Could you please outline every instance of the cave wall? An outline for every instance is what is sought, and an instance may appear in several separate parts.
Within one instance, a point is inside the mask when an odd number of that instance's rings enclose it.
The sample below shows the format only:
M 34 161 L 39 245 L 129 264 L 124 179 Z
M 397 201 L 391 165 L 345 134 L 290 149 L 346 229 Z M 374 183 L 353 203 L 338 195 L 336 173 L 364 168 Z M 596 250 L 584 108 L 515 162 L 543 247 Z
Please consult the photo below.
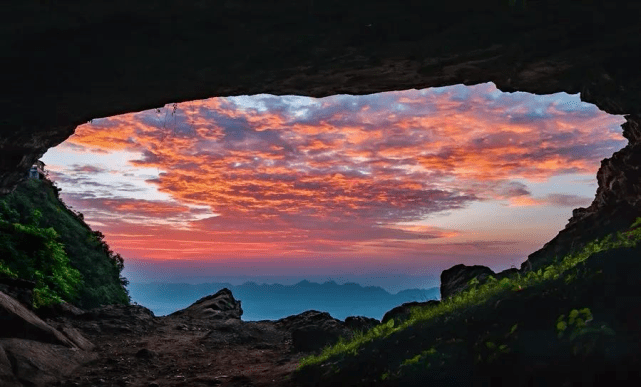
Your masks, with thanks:
M 11 192 L 33 162 L 72 134 L 76 126 L 95 118 L 158 107 L 168 103 L 222 96 L 268 93 L 278 95 L 294 94 L 321 97 L 336 94 L 365 94 L 405 89 L 494 82 L 500 90 L 547 94 L 559 92 L 581 93 L 581 99 L 611 114 L 625 114 L 624 134 L 630 144 L 603 162 L 598 174 L 599 187 L 594 202 L 587 208 L 574 210 L 567 226 L 556 238 L 530 257 L 521 269 L 538 265 L 585 242 L 585 238 L 620 229 L 629 218 L 641 215 L 640 161 L 641 147 L 641 79 L 637 61 L 641 58 L 640 3 L 620 0 L 529 0 L 524 10 L 508 6 L 508 0 L 415 1 L 349 0 L 302 1 L 274 0 L 177 1 L 173 0 L 54 1 L 12 0 L 5 2 L 0 49 L 9 68 L 1 73 L 3 113 L 0 117 L 0 194 Z

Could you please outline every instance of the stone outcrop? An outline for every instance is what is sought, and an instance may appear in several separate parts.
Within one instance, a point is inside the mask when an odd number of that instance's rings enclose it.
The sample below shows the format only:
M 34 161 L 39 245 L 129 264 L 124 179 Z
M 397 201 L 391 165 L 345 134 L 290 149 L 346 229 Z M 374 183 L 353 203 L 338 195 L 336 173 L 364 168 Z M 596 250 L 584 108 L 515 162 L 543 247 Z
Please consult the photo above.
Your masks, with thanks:
M 597 238 L 601 239 L 609 234 L 627 229 L 637 217 L 641 217 L 641 117 L 637 115 L 627 117 L 627 121 L 623 126 L 623 134 L 630 142 L 627 146 L 614 154 L 611 158 L 602 160 L 600 168 L 597 173 L 598 187 L 594 201 L 588 208 L 580 208 L 573 210 L 572 215 L 564 229 L 553 239 L 547 243 L 539 250 L 529 255 L 527 260 L 521 265 L 521 271 L 534 270 L 552 262 L 555 257 L 560 258 L 581 248 L 588 242 Z
M 293 374 L 297 386 L 327 387 L 337 385 L 399 387 L 418 387 L 432 384 L 442 386 L 575 386 L 605 386 L 618 379 L 629 385 L 637 385 L 641 379 L 639 351 L 641 336 L 641 293 L 638 279 L 641 275 L 641 244 L 635 247 L 619 248 L 594 254 L 559 278 L 525 287 L 517 291 L 509 291 L 478 305 L 470 305 L 392 333 L 387 338 L 366 343 L 359 348 L 356 356 L 333 357 L 319 364 L 309 366 Z M 400 375 L 398 379 L 381 380 L 381 372 Z M 501 355 L 493 356 L 500 345 L 507 350 Z M 418 364 L 407 361 L 417 355 Z M 421 359 L 430 350 L 433 354 Z
M 6 337 L 27 339 L 70 347 L 74 347 L 74 344 L 63 334 L 50 326 L 21 304 L 14 299 L 1 292 L 0 293 L 0 321 L 2 321 L 2 328 L 0 331 L 0 337 Z
M 40 307 L 36 312 L 39 317 L 44 318 L 69 317 L 78 317 L 84 314 L 85 311 L 67 302 L 63 302 L 59 304 L 55 304 L 47 306 Z
M 443 271 L 442 272 L 440 277 L 441 283 L 440 287 L 441 293 L 441 300 L 445 300 L 462 291 L 468 289 L 468 282 L 475 278 L 481 283 L 490 276 L 494 276 L 495 274 L 492 270 L 484 266 L 479 265 L 469 266 L 463 264 L 459 264 Z
M 519 272 L 517 268 L 512 268 L 496 273 L 486 266 L 479 265 L 469 266 L 463 264 L 459 264 L 443 271 L 440 278 L 441 282 L 440 288 L 441 292 L 441 301 L 449 298 L 456 294 L 466 290 L 469 288 L 468 282 L 475 278 L 479 281 L 479 285 L 483 284 L 490 275 L 498 281 L 511 276 Z
M 20 387 L 22 386 L 16 377 L 13 371 L 11 363 L 3 347 L 0 346 L 0 381 L 1 385 L 9 387 Z
M 3 387 L 7 386 L 24 387 L 49 387 L 52 383 L 72 374 L 81 365 L 93 360 L 97 357 L 95 353 L 79 350 L 75 347 L 69 347 L 30 340 L 11 338 L 0 338 L 0 380 Z M 6 371 L 12 369 L 13 375 Z
M 625 230 L 633 223 L 636 218 L 641 216 L 641 212 L 626 202 L 619 202 L 594 209 L 581 209 L 573 211 L 575 215 L 568 224 L 555 238 L 548 242 L 539 250 L 529 255 L 527 260 L 521 264 L 520 273 L 526 273 L 531 270 L 537 270 L 554 262 L 556 257 L 559 261 L 568 254 L 578 251 L 589 242 L 597 239 L 601 239 L 609 234 Z
M 274 349 L 279 347 L 289 340 L 291 340 L 291 334 L 275 326 L 273 322 L 269 321 L 255 322 L 256 321 L 246 322 L 236 319 L 229 319 L 227 320 L 215 320 L 209 324 L 209 330 L 199 342 L 210 348 L 219 348 L 223 346 L 227 346 L 242 345 L 257 349 Z
M 429 300 L 425 302 L 418 302 L 416 301 L 405 303 L 392 309 L 385 313 L 381 321 L 382 325 L 386 323 L 393 318 L 395 321 L 395 326 L 409 319 L 412 307 L 430 307 L 435 306 L 440 304 L 440 301 L 436 300 Z
M 139 305 L 107 305 L 87 311 L 78 316 L 74 321 L 75 325 L 87 332 L 98 333 L 118 332 L 135 333 L 142 333 L 153 329 L 158 323 L 158 318 L 154 316 L 153 312 L 147 308 Z M 65 318 L 56 318 L 57 322 Z M 66 317 L 71 317 L 68 313 Z
M 465 283 L 476 276 L 480 284 L 484 283 L 490 274 L 498 280 L 518 273 L 525 275 L 530 271 L 540 269 L 562 259 L 567 255 L 579 251 L 588 243 L 596 239 L 601 239 L 616 232 L 628 230 L 630 226 L 641 214 L 641 159 L 637 160 L 639 164 L 625 168 L 612 167 L 613 164 L 635 164 L 626 159 L 632 157 L 641 157 L 641 144 L 638 144 L 639 152 L 633 153 L 627 153 L 622 150 L 618 152 L 610 159 L 603 160 L 601 168 L 598 173 L 599 187 L 596 198 L 590 207 L 575 209 L 572 217 L 564 229 L 553 239 L 547 243 L 539 250 L 529 255 L 528 259 L 522 264 L 520 269 L 508 269 L 496 274 L 492 270 L 485 266 L 478 265 L 470 267 L 463 265 L 456 265 L 446 270 L 441 273 L 441 298 L 450 296 L 466 289 Z M 627 192 L 623 201 L 619 198 L 612 198 L 612 191 L 603 187 L 619 186 L 618 192 Z M 625 169 L 627 173 L 620 173 Z
M 283 385 L 282 376 L 292 371 L 305 353 L 314 352 L 334 343 L 341 337 L 351 337 L 355 331 L 378 325 L 378 320 L 359 316 L 350 316 L 345 322 L 332 318 L 328 313 L 309 311 L 275 321 L 242 321 L 240 304 L 226 288 L 212 295 L 201 299 L 189 307 L 166 317 L 155 317 L 149 309 L 138 305 L 111 305 L 84 311 L 65 304 L 38 311 L 46 321 L 11 297 L 0 292 L 0 318 L 3 326 L 0 332 L 0 385 L 10 387 L 65 385 L 129 385 L 133 380 L 146 381 L 160 370 L 175 370 L 175 359 L 168 359 L 168 355 L 178 351 L 190 354 L 180 360 L 190 364 L 189 369 L 203 369 L 202 374 L 197 379 L 190 375 L 190 383 L 222 384 L 228 376 L 219 372 L 223 368 L 227 374 L 236 371 L 235 364 L 239 364 L 252 374 L 244 379 L 249 383 L 257 379 Z M 89 375 L 81 380 L 75 376 L 77 368 L 96 359 L 100 362 L 87 366 Z M 216 364 L 217 373 L 209 373 L 213 357 L 222 357 L 227 360 Z M 258 371 L 252 368 L 257 361 L 263 364 Z M 170 380 L 175 381 L 175 373 L 171 371 Z M 140 368 L 145 369 L 145 375 L 140 374 Z
M 364 332 L 380 324 L 380 321 L 373 318 L 366 317 L 360 316 L 349 316 L 345 318 L 344 325 L 347 328 L 353 331 L 360 331 Z
M 243 313 L 241 306 L 241 301 L 236 301 L 229 289 L 224 288 L 213 295 L 207 296 L 202 298 L 187 308 L 172 313 L 171 316 L 186 316 L 194 318 L 205 318 L 218 320 L 235 319 L 240 319 Z
M 68 326 L 62 326 L 60 330 L 53 327 L 42 320 L 18 301 L 0 291 L 0 358 L 0 385 L 10 387 L 35 386 L 39 387 L 50 385 L 50 383 L 70 374 L 82 364 L 95 359 L 96 355 L 91 352 L 95 346 L 76 329 Z
M 326 346 L 336 343 L 341 336 L 347 338 L 351 337 L 354 332 L 349 329 L 339 320 L 331 317 L 330 313 L 311 310 L 297 315 L 287 317 L 276 321 L 276 326 L 291 332 L 292 343 L 295 350 L 304 352 L 320 350 Z
M 35 282 L 21 279 L 16 279 L 5 277 L 0 277 L 0 291 L 20 302 L 29 309 L 31 309 L 33 304 L 33 290 L 35 286 Z

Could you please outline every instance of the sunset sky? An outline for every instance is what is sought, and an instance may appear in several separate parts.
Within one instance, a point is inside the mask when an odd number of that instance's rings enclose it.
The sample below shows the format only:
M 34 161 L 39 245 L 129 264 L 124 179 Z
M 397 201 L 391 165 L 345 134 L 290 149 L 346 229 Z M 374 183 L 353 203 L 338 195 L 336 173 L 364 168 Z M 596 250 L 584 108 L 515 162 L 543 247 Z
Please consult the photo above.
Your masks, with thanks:
M 169 105 L 152 110 L 99 119 L 78 127 L 74 135 L 42 157 L 65 202 L 85 215 L 87 223 L 104 233 L 111 248 L 125 257 L 125 275 L 133 282 L 160 281 L 210 282 L 213 278 L 241 276 L 287 276 L 300 279 L 324 278 L 380 286 L 392 291 L 413 287 L 437 286 L 440 272 L 458 263 L 486 265 L 496 271 L 519 265 L 567 224 L 573 208 L 589 206 L 597 189 L 596 172 L 602 160 L 627 144 L 621 133 L 622 116 L 611 116 L 580 100 L 579 95 L 560 93 L 544 96 L 498 91 L 492 82 L 469 87 L 463 85 L 358 96 L 341 95 L 318 99 L 305 97 L 264 95 L 217 98 Z

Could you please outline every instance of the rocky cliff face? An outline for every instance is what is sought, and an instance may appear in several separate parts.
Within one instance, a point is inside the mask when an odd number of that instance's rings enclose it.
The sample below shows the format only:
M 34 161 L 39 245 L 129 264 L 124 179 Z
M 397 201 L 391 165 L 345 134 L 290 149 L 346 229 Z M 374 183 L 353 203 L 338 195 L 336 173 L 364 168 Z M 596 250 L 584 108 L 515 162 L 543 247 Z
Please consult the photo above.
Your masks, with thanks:
M 535 270 L 550 262 L 556 257 L 560 258 L 590 241 L 624 229 L 632 223 L 641 213 L 641 118 L 636 115 L 626 117 L 627 122 L 623 124 L 623 135 L 630 141 L 627 146 L 614 154 L 611 158 L 602 160 L 600 169 L 597 174 L 598 186 L 595 199 L 588 208 L 580 208 L 573 210 L 572 216 L 564 229 L 541 249 L 530 255 L 527 261 L 522 264 L 521 271 L 530 270 Z
M 545 247 L 528 258 L 528 267 L 583 243 L 582 235 L 594 236 L 621 227 L 613 213 L 632 217 L 640 215 L 640 155 L 641 79 L 636 58 L 641 57 L 641 34 L 637 33 L 641 3 L 622 0 L 564 1 L 542 0 L 528 2 L 524 12 L 509 8 L 506 1 L 427 1 L 423 2 L 349 1 L 266 2 L 257 0 L 215 2 L 187 1 L 129 2 L 124 0 L 70 4 L 16 0 L 4 5 L 9 18 L 1 26 L 3 37 L 0 48 L 11 60 L 0 78 L 7 93 L 0 97 L 4 109 L 0 123 L 0 194 L 11 190 L 35 159 L 73 133 L 74 127 L 94 118 L 157 107 L 167 103 L 221 96 L 264 93 L 306 95 L 320 97 L 338 93 L 363 94 L 395 90 L 493 82 L 502 90 L 545 94 L 563 91 L 572 94 L 580 92 L 583 101 L 593 103 L 608 113 L 628 115 L 624 133 L 631 143 L 602 164 L 596 198 L 589 208 L 575 210 L 565 230 Z

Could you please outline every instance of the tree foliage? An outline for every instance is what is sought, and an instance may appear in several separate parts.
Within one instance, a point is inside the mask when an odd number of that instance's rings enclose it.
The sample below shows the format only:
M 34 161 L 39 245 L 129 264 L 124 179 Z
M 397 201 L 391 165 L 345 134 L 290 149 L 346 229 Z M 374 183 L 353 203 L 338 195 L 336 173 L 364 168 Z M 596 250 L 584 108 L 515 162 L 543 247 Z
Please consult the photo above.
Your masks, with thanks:
M 83 220 L 81 215 L 70 210 L 58 197 L 59 189 L 49 180 L 29 180 L 19 185 L 14 192 L 0 199 L 0 275 L 15 277 L 36 281 L 34 304 L 43 305 L 64 300 L 86 309 L 107 304 L 129 304 L 130 300 L 125 286 L 129 283 L 121 274 L 124 267 L 124 260 L 120 255 L 113 252 L 104 240 L 104 235 L 98 231 L 93 231 Z
M 34 307 L 39 307 L 63 301 L 76 301 L 79 288 L 82 284 L 82 277 L 79 271 L 71 266 L 62 244 L 58 242 L 59 236 L 53 228 L 40 228 L 37 223 L 28 224 L 10 223 L 0 219 L 0 273 L 12 277 L 35 281 L 34 296 Z M 36 209 L 34 218 L 37 222 L 38 213 Z

